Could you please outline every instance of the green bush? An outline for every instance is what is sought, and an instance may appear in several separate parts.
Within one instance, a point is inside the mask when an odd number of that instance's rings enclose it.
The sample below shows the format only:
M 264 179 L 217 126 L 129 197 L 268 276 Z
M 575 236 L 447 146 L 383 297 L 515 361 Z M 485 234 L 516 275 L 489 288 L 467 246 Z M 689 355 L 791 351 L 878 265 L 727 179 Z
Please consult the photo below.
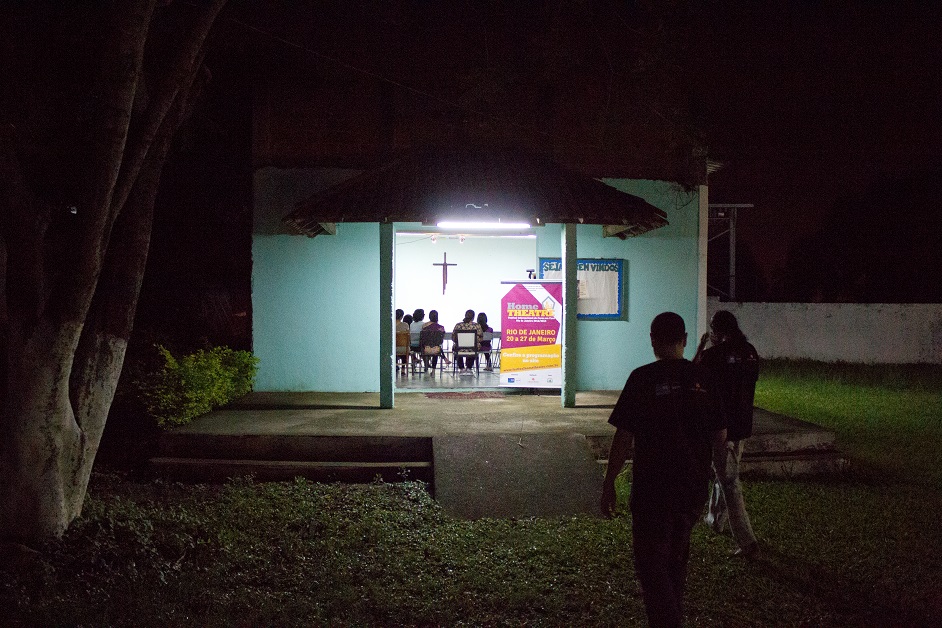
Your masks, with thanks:
M 200 350 L 177 360 L 165 347 L 158 345 L 157 349 L 164 362 L 160 370 L 145 377 L 139 384 L 144 403 L 149 415 L 161 426 L 180 425 L 188 423 L 193 419 L 250 392 L 257 369 L 258 359 L 248 351 L 236 351 L 226 347 L 216 347 L 209 350 Z

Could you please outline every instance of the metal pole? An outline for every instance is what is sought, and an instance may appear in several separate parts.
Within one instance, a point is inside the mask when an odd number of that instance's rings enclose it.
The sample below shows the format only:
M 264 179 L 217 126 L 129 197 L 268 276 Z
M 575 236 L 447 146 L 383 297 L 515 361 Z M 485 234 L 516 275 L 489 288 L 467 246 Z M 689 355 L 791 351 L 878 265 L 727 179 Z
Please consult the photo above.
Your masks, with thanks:
M 736 301 L 736 231 L 737 207 L 730 208 L 729 230 L 730 252 L 730 264 L 729 273 L 730 279 L 729 292 L 731 301 Z
M 729 291 L 727 296 L 730 301 L 736 301 L 736 230 L 737 212 L 739 208 L 753 208 L 754 204 L 741 204 L 709 203 L 710 216 L 710 220 L 724 220 L 728 222 L 728 231 L 717 234 L 710 238 L 711 241 L 729 233 Z

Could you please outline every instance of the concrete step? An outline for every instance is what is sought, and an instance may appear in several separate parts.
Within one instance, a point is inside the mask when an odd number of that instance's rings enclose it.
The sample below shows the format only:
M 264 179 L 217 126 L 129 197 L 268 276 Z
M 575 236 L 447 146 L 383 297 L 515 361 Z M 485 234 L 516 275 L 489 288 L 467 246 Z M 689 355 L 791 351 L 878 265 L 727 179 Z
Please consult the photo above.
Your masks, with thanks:
M 849 469 L 850 463 L 840 452 L 819 450 L 773 455 L 752 454 L 748 456 L 744 454 L 740 467 L 741 475 L 745 477 L 758 477 L 785 478 L 822 475 L 840 473 Z
M 769 477 L 790 477 L 834 473 L 846 470 L 850 463 L 836 449 L 834 432 L 813 424 L 779 414 L 755 408 L 755 432 L 745 443 L 741 467 L 743 475 L 761 475 Z M 590 446 L 600 464 L 605 465 L 612 439 L 612 434 L 601 436 L 592 436 L 588 438 Z
M 379 477 L 385 482 L 399 481 L 405 478 L 431 483 L 433 479 L 432 460 L 432 441 L 430 437 L 275 435 L 238 435 L 168 432 L 161 435 L 157 456 L 149 461 L 154 474 L 180 481 L 207 482 L 221 482 L 231 478 L 251 475 L 261 481 L 287 480 L 300 476 L 316 481 L 370 482 Z
M 756 434 L 746 440 L 743 449 L 744 455 L 759 455 L 768 453 L 830 451 L 835 448 L 835 437 L 833 433 L 825 430 L 805 430 L 807 431 L 770 434 Z
M 344 462 L 364 461 L 369 462 L 432 461 L 432 437 L 384 436 L 360 435 L 354 436 L 285 435 L 256 434 L 239 435 L 169 432 L 161 435 L 158 456 L 168 458 L 178 458 Z
M 239 477 L 251 476 L 259 481 L 282 481 L 302 477 L 318 482 L 337 482 L 368 483 L 379 478 L 386 482 L 402 481 L 406 479 L 423 481 L 431 484 L 433 480 L 432 461 L 344 462 L 265 460 L 261 459 L 244 460 L 213 458 L 187 458 L 157 457 L 150 460 L 151 467 L 157 475 L 178 481 L 216 483 Z
M 823 432 L 814 434 L 800 433 L 769 435 L 757 435 L 746 441 L 741 464 L 741 474 L 745 476 L 753 475 L 757 476 L 783 478 L 838 473 L 846 471 L 851 463 L 835 447 L 833 434 Z M 598 461 L 603 467 L 607 465 L 607 458 L 612 440 L 612 436 L 596 436 L 588 438 L 590 446 Z
M 740 466 L 740 475 L 745 478 L 761 479 L 765 478 L 784 479 L 841 473 L 849 469 L 850 463 L 843 455 L 836 451 L 809 451 L 788 454 L 772 455 L 754 455 L 748 456 L 744 454 Z M 600 467 L 600 475 L 604 476 L 607 470 L 608 459 L 602 458 L 597 460 Z M 627 464 L 631 464 L 630 458 Z
M 396 481 L 405 476 L 433 484 L 435 477 L 433 441 L 446 436 L 264 434 L 227 434 L 184 431 L 172 431 L 161 435 L 158 456 L 151 460 L 153 470 L 160 475 L 191 481 L 218 481 L 251 474 L 260 480 L 280 480 L 300 476 L 319 481 L 369 482 L 379 476 L 385 481 Z M 834 432 L 792 418 L 756 409 L 756 432 L 746 443 L 742 464 L 742 473 L 778 477 L 789 477 L 840 472 L 848 468 L 848 461 L 836 450 Z M 604 469 L 613 433 L 607 428 L 604 434 L 579 435 L 594 458 Z M 480 455 L 472 448 L 464 457 Z M 474 438 L 466 436 L 459 442 L 468 442 Z M 459 451 L 454 446 L 447 451 Z

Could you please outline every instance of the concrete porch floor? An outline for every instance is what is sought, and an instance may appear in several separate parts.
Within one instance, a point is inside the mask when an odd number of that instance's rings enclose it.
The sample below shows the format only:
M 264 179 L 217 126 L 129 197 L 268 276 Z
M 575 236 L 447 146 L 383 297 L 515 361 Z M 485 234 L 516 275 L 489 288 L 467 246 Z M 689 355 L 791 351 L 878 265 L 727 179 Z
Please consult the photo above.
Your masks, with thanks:
M 393 409 L 380 409 L 378 393 L 254 392 L 230 405 L 199 418 L 188 425 L 175 429 L 174 433 L 324 435 L 436 436 L 445 434 L 575 432 L 596 435 L 612 434 L 614 430 L 606 422 L 618 396 L 618 392 L 586 392 L 576 394 L 576 408 L 562 408 L 559 394 L 528 394 L 520 390 L 477 389 L 445 387 L 395 392 Z
M 465 389 L 396 392 L 392 409 L 379 408 L 379 393 L 254 392 L 225 408 L 217 410 L 169 433 L 174 438 L 201 435 L 232 436 L 321 436 L 429 438 L 451 435 L 486 435 L 519 436 L 539 434 L 580 434 L 589 441 L 598 459 L 606 457 L 614 429 L 606 422 L 618 396 L 618 391 L 577 392 L 575 408 L 563 408 L 558 393 L 533 394 L 523 389 Z M 836 459 L 833 433 L 814 424 L 756 408 L 754 412 L 754 434 L 745 447 L 744 471 L 762 471 L 776 476 L 834 470 L 832 458 Z M 805 464 L 802 460 L 826 461 L 825 467 Z
M 606 422 L 619 393 L 615 391 L 580 392 L 576 396 L 576 408 L 562 408 L 559 395 L 518 389 L 472 388 L 466 383 L 458 388 L 447 387 L 395 393 L 393 409 L 379 409 L 379 393 L 255 393 L 161 436 L 159 456 L 151 460 L 156 473 L 180 479 L 211 481 L 251 474 L 262 480 L 287 479 L 300 475 L 319 481 L 369 481 L 379 475 L 388 481 L 403 477 L 424 480 L 447 513 L 464 518 L 482 517 L 564 516 L 597 512 L 600 486 L 614 429 Z M 756 408 L 754 436 L 747 443 L 742 465 L 743 473 L 758 472 L 778 477 L 832 472 L 846 467 L 846 462 L 835 449 L 833 433 L 811 424 Z

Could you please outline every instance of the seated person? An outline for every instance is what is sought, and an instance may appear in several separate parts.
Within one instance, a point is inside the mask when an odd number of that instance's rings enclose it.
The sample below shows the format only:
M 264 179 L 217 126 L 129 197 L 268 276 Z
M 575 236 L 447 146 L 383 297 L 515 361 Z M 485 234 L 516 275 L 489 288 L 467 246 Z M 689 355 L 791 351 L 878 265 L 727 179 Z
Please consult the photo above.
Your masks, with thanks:
M 445 328 L 438 323 L 438 313 L 435 309 L 429 312 L 429 321 L 425 324 L 420 333 L 420 350 L 426 369 L 433 372 L 437 367 L 439 355 L 442 355 L 442 345 L 444 338 Z
M 484 312 L 480 312 L 477 317 L 477 324 L 481 327 L 483 338 L 480 343 L 479 349 L 486 359 L 486 364 L 485 371 L 493 371 L 491 353 L 493 348 L 491 338 L 488 334 L 493 334 L 493 330 L 488 324 L 487 316 Z
M 456 347 L 458 343 L 458 332 L 475 332 L 475 352 L 479 350 L 481 341 L 483 337 L 483 333 L 480 326 L 474 321 L 475 313 L 473 310 L 467 310 L 465 314 L 464 320 L 456 325 L 453 330 L 453 341 Z M 456 358 L 457 362 L 456 366 L 461 374 L 470 373 L 475 363 L 475 354 L 469 355 L 463 354 L 456 350 Z
M 412 315 L 412 319 L 410 323 L 411 343 L 411 350 L 416 357 L 420 354 L 419 335 L 423 326 L 425 325 L 425 311 L 421 308 L 417 308 Z
M 410 349 L 410 335 L 409 324 L 403 320 L 405 312 L 401 309 L 397 309 L 395 313 L 396 317 L 395 328 L 395 339 L 396 359 L 397 365 L 403 373 L 405 372 L 408 364 Z

